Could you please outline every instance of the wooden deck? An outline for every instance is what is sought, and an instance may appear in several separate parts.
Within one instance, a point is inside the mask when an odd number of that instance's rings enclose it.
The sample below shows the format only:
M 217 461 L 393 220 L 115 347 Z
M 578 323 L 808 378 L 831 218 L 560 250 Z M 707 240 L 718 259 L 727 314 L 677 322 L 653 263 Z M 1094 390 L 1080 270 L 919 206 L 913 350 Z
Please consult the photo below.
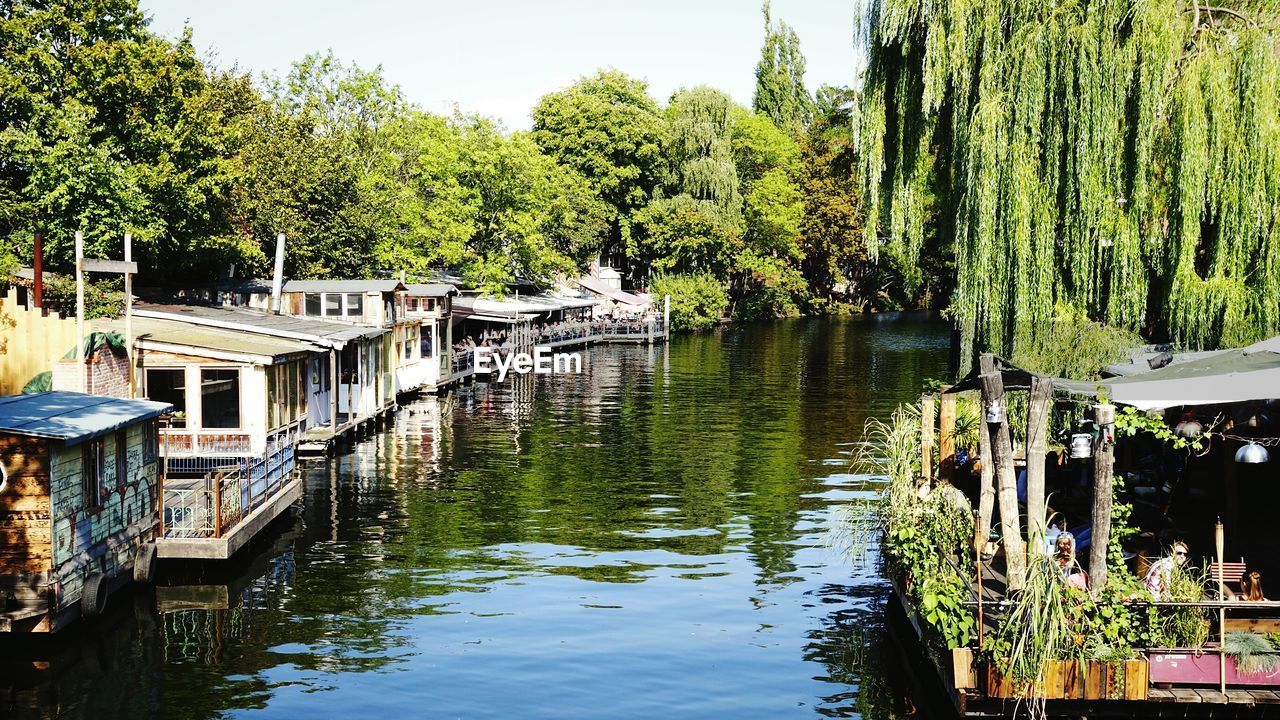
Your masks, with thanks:
M 161 558 L 207 560 L 227 560 L 272 521 L 288 510 L 295 501 L 302 497 L 303 486 L 301 477 L 293 477 L 271 498 L 256 508 L 241 521 L 219 537 L 161 538 L 156 540 L 157 556 Z

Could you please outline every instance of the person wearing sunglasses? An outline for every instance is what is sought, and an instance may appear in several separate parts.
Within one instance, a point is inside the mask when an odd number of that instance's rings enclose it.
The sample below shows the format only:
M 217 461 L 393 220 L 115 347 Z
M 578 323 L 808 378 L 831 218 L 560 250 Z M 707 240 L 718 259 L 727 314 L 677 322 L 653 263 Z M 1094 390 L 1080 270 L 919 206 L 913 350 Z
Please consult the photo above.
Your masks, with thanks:
M 1172 554 L 1159 560 L 1150 567 L 1145 579 L 1145 587 L 1155 600 L 1168 600 L 1168 590 L 1175 567 L 1180 568 L 1186 563 L 1188 556 L 1188 546 L 1183 541 L 1176 541 L 1172 547 Z

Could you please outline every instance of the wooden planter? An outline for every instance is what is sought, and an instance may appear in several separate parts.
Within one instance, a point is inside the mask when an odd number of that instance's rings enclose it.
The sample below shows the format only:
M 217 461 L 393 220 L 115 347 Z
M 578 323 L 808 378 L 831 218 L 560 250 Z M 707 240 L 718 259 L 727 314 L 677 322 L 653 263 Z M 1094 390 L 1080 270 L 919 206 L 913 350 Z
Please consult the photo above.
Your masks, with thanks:
M 1051 700 L 1057 699 L 1108 700 L 1146 700 L 1148 696 L 1148 664 L 1145 658 L 1114 662 L 1098 661 L 1051 660 L 1046 665 L 1041 679 L 1033 684 L 1014 680 L 1000 672 L 994 663 L 987 663 L 983 675 L 986 696 L 997 698 L 1027 698 L 1036 696 Z

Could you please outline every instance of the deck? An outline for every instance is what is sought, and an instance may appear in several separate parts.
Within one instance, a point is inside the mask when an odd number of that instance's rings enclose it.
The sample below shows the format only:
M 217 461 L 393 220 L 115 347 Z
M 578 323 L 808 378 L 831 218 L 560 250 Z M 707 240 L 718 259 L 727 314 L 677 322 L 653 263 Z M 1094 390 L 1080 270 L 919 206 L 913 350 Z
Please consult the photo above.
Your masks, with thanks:
M 303 496 L 302 478 L 293 477 L 278 490 L 228 529 L 212 537 L 162 537 L 156 541 L 157 556 L 161 558 L 207 560 L 227 560 L 270 523 L 289 509 L 292 504 Z

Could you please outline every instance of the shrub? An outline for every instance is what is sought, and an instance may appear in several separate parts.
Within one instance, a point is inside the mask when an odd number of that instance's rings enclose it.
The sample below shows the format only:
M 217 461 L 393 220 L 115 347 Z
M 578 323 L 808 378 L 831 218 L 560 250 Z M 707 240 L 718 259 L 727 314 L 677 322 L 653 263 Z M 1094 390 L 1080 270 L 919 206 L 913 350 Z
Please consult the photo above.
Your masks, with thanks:
M 709 273 L 675 275 L 659 275 L 652 280 L 649 288 L 657 306 L 661 305 L 663 296 L 671 295 L 671 327 L 676 330 L 700 330 L 712 327 L 723 317 L 729 305 L 727 289 Z

